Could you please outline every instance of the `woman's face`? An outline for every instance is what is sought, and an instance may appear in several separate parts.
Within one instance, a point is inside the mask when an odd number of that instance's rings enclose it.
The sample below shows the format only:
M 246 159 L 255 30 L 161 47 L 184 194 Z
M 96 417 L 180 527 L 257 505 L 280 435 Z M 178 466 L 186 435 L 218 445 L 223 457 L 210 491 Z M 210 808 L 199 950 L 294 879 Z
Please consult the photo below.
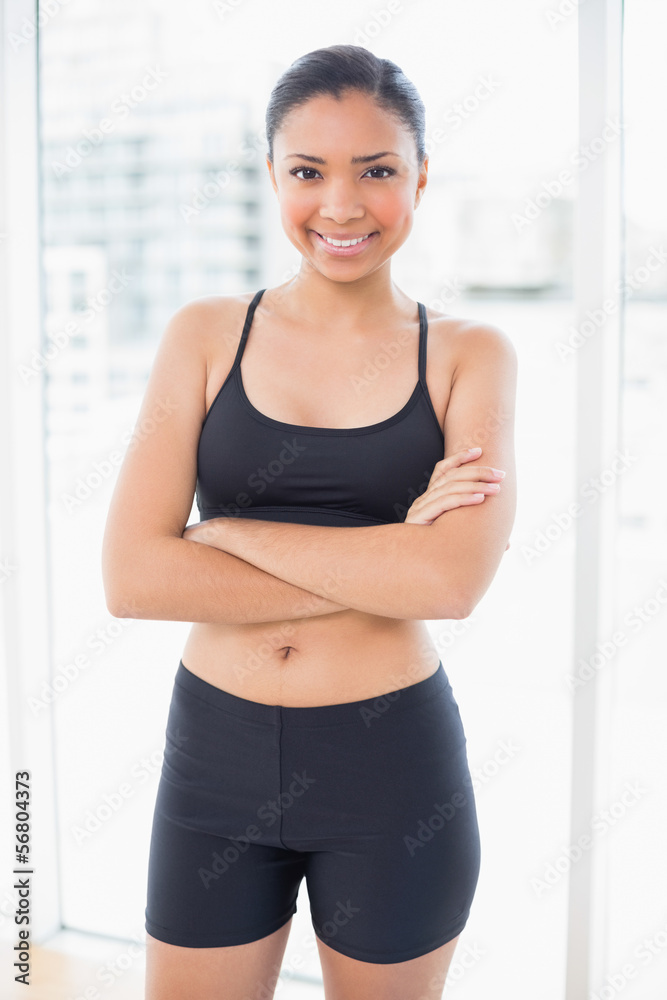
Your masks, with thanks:
M 274 139 L 274 164 L 267 160 L 272 182 L 280 203 L 282 224 L 290 241 L 313 267 L 332 280 L 350 282 L 379 269 L 407 239 L 427 178 L 427 162 L 419 170 L 415 143 L 411 134 L 396 117 L 380 108 L 371 96 L 350 90 L 339 101 L 329 95 L 319 95 L 288 113 Z M 340 248 L 328 242 L 327 237 L 340 241 L 365 238 L 357 244 Z

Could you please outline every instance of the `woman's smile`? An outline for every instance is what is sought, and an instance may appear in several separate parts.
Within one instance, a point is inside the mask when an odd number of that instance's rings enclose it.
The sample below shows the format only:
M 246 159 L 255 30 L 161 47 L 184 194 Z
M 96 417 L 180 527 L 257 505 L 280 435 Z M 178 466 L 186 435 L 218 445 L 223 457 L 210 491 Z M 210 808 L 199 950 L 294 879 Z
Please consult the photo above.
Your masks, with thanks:
M 345 257 L 354 256 L 363 252 L 371 243 L 375 242 L 375 237 L 379 237 L 379 233 L 375 231 L 360 237 L 348 236 L 330 237 L 315 230 L 311 230 L 316 245 L 322 248 L 324 252 L 334 257 Z

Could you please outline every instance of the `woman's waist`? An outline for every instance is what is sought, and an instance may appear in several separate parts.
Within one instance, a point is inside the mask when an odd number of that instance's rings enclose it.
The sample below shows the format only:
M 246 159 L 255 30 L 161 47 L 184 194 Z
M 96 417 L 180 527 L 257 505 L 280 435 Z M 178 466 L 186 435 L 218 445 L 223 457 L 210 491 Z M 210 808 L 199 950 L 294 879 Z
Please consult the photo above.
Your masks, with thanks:
M 433 673 L 439 662 L 437 650 L 423 621 L 385 618 L 349 610 L 291 621 L 233 625 L 196 623 L 191 630 L 182 655 L 183 664 L 192 672 L 211 683 L 240 697 L 269 704 L 298 705 L 330 704 L 376 696 L 420 681 Z

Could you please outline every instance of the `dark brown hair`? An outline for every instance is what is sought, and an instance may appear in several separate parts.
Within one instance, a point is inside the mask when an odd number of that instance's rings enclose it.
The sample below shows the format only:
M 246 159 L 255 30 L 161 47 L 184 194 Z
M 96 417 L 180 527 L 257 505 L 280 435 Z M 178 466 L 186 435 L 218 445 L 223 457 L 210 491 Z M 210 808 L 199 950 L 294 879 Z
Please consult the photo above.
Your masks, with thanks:
M 265 120 L 269 159 L 272 163 L 274 138 L 288 113 L 317 95 L 331 95 L 338 99 L 347 91 L 356 90 L 372 96 L 381 108 L 397 117 L 413 136 L 417 152 L 418 166 L 422 165 L 426 154 L 425 143 L 425 109 L 417 89 L 393 61 L 376 56 L 364 47 L 347 44 L 340 44 L 312 51 L 298 58 L 281 76 L 272 90 L 266 112 Z

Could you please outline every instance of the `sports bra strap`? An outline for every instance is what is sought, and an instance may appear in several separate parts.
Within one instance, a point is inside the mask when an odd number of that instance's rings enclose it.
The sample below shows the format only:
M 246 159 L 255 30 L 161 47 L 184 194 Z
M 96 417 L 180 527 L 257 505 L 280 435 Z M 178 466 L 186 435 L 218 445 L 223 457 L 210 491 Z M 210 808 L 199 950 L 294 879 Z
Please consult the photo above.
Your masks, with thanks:
M 236 354 L 230 373 L 235 370 L 240 363 L 254 315 L 255 310 L 262 296 L 266 289 L 260 289 L 255 295 L 249 305 L 247 311 L 245 321 Z
M 428 329 L 428 325 L 425 306 L 420 302 L 418 302 L 418 309 L 420 325 L 419 338 L 418 371 L 419 380 L 422 384 L 423 388 L 428 392 L 426 380 L 427 333 Z

